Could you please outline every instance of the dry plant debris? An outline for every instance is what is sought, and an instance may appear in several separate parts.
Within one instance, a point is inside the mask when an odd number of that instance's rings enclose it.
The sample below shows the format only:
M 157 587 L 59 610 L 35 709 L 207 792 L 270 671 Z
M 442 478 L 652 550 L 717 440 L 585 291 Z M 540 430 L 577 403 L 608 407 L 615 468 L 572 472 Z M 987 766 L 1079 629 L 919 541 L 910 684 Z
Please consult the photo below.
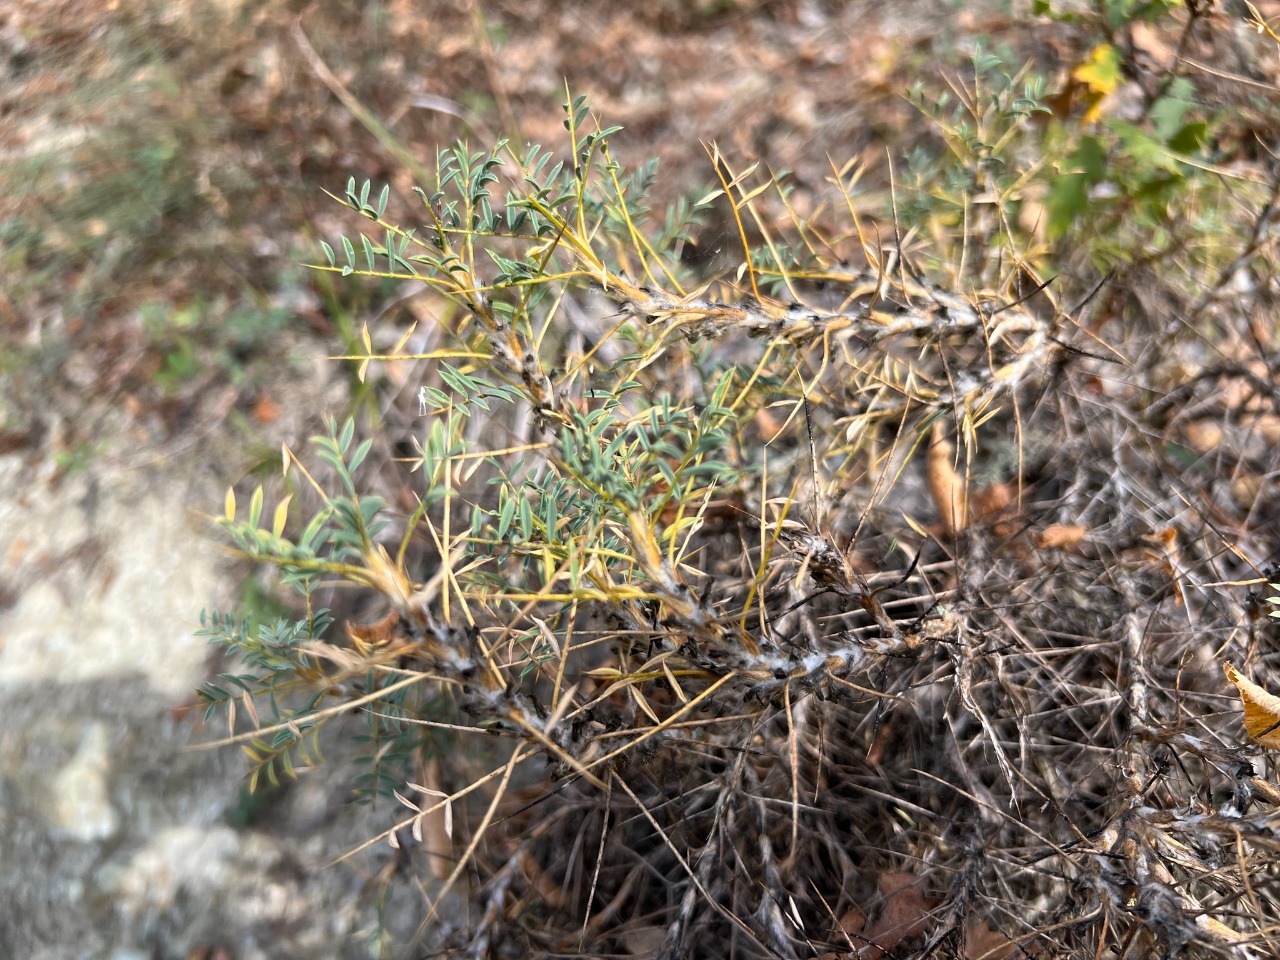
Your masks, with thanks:
M 1263 957 L 1276 948 L 1275 788 L 1224 719 L 1220 651 L 1266 655 L 1275 630 L 1245 611 L 1241 587 L 1259 579 L 1250 562 L 1275 550 L 1275 521 L 1253 522 L 1228 493 L 1229 477 L 1178 466 L 1168 408 L 1140 401 L 1171 349 L 1153 315 L 1090 319 L 1018 289 L 1026 264 L 1001 288 L 956 292 L 908 272 L 900 251 L 863 245 L 866 270 L 847 269 L 818 250 L 808 270 L 780 274 L 793 302 L 763 294 L 764 269 L 689 291 L 659 253 L 639 244 L 603 132 L 577 132 L 586 108 L 572 99 L 565 108 L 581 169 L 557 187 L 572 203 L 549 203 L 540 154 L 453 154 L 440 178 L 462 190 L 515 190 L 505 209 L 539 216 L 529 253 L 503 246 L 485 277 L 450 217 L 483 223 L 483 205 L 424 193 L 433 239 L 397 232 L 378 193 L 352 182 L 343 201 L 385 232 L 382 245 L 330 247 L 321 270 L 416 275 L 468 307 L 454 342 L 414 355 L 401 342 L 387 355 L 448 363 L 420 394 L 432 428 L 412 463 L 423 474 L 412 515 L 394 520 L 352 480 L 372 446 L 336 424 L 316 442 L 335 475 L 322 512 L 299 540 L 286 539 L 284 513 L 265 526 L 261 487 L 244 513 L 230 494 L 223 523 L 242 549 L 301 581 L 334 574 L 382 598 L 368 625 L 347 625 L 348 645 L 303 644 L 314 688 L 335 697 L 245 734 L 259 771 L 285 770 L 332 717 L 363 710 L 390 755 L 409 742 L 408 765 L 451 760 L 397 788 L 412 813 L 381 837 L 409 855 L 428 818 L 451 811 L 451 832 L 434 829 L 428 857 L 454 864 L 426 902 L 421 936 L 435 949 L 472 957 L 646 952 L 656 956 L 1172 956 Z M 646 279 L 623 272 L 580 210 L 617 225 Z M 223 641 L 287 659 L 294 638 L 246 638 L 223 626 Z M 543 276 L 578 285 L 525 314 Z M 747 211 L 755 188 L 726 173 L 723 188 Z M 977 483 L 1005 444 L 1013 447 L 998 481 Z M 443 905 L 466 885 L 474 913 L 461 917 Z M 1279 371 L 1266 363 L 1251 384 L 1274 391 Z M 1248 467 L 1271 477 L 1278 459 L 1271 448 Z M 588 193 L 594 159 L 606 173 L 600 195 Z M 1224 423 L 1253 414 L 1247 401 L 1223 411 Z M 478 404 L 487 411 L 481 433 L 465 426 Z

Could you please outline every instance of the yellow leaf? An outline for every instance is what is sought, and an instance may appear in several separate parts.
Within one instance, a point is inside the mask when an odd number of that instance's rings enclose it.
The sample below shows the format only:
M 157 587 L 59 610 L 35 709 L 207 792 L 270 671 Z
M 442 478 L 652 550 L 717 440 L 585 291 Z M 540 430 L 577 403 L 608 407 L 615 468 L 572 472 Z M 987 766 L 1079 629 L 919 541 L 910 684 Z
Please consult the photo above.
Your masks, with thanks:
M 1243 704 L 1245 727 L 1250 737 L 1265 747 L 1280 748 L 1280 697 L 1276 696 L 1239 674 L 1232 664 L 1224 662 L 1223 666 L 1226 676 L 1239 690 Z
M 1094 48 L 1088 61 L 1075 68 L 1072 73 L 1072 78 L 1086 87 L 1088 91 L 1085 101 L 1089 105 L 1082 119 L 1086 122 L 1092 122 L 1098 119 L 1102 111 L 1102 102 L 1120 85 L 1121 75 L 1120 57 L 1113 46 L 1103 43 Z
M 1087 86 L 1091 92 L 1105 96 L 1113 92 L 1119 85 L 1121 77 L 1119 56 L 1112 45 L 1104 43 L 1095 47 L 1091 53 L 1088 61 L 1075 68 L 1071 76 Z
M 913 531 L 918 535 L 928 540 L 932 536 L 927 529 L 918 521 L 904 511 L 902 515 L 904 520 Z
M 276 508 L 273 519 L 272 532 L 275 537 L 280 537 L 283 532 L 287 518 L 287 514 L 292 494 L 285 497 Z

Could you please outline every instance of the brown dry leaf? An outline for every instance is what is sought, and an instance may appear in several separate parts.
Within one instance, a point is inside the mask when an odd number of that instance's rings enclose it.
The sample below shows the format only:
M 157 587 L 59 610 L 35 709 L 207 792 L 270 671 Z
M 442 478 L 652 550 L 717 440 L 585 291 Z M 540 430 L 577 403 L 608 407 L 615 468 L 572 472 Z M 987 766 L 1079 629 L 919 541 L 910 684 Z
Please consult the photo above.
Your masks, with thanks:
M 397 387 L 403 387 L 417 368 L 417 362 L 403 357 L 394 357 L 383 362 L 383 372 L 389 383 Z
M 1051 115 L 1059 120 L 1065 120 L 1075 114 L 1077 107 L 1088 91 L 1086 85 L 1074 78 L 1068 77 L 1062 81 L 1061 88 L 1055 93 L 1048 95 L 1044 98 L 1045 105 L 1049 108 Z
M 1058 549 L 1069 550 L 1079 545 L 1083 540 L 1087 531 L 1083 526 L 1076 524 L 1052 524 L 1044 529 L 1037 537 L 1038 545 L 1046 549 Z
M 387 645 L 395 635 L 395 629 L 399 621 L 399 613 L 393 610 L 380 620 L 370 624 L 354 624 L 349 621 L 344 621 L 344 629 L 354 648 L 362 655 L 367 656 L 376 648 Z
M 992 927 L 987 921 L 973 920 L 965 927 L 964 960 L 1006 960 L 1018 953 L 1019 947 L 1004 934 Z
M 253 407 L 253 415 L 256 421 L 261 424 L 270 424 L 280 417 L 281 411 L 279 405 L 266 393 L 259 396 Z
M 520 855 L 520 865 L 525 878 L 545 903 L 553 909 L 563 909 L 567 898 L 561 884 L 553 877 L 546 872 L 536 858 L 526 851 Z
M 867 755 L 866 762 L 872 766 L 878 766 L 883 763 L 890 748 L 893 739 L 897 732 L 895 728 L 896 713 L 890 710 L 885 721 L 880 724 Z
M 1270 748 L 1280 748 L 1280 698 L 1242 676 L 1231 663 L 1224 661 L 1223 668 L 1227 678 L 1239 689 L 1244 709 L 1244 723 L 1249 736 L 1258 743 Z
M 1016 499 L 1016 490 L 1012 484 L 1000 482 L 992 484 L 974 491 L 971 500 L 971 513 L 974 520 L 987 521 L 997 519 L 1012 507 Z
M 851 936 L 858 935 L 865 929 L 867 922 L 867 915 L 859 906 L 853 905 L 841 916 L 838 922 L 838 929 L 839 933 Z
M 836 942 L 852 943 L 856 948 L 857 944 L 862 942 L 862 934 L 867 922 L 867 914 L 856 904 L 851 906 L 843 913 L 839 919 L 832 939 Z M 829 951 L 821 955 L 820 960 L 848 960 L 848 958 L 857 956 L 856 950 L 852 952 L 839 952 Z
M 903 45 L 901 40 L 874 30 L 851 39 L 857 50 L 858 61 L 862 66 L 863 80 L 868 90 L 884 92 L 897 91 L 893 86 L 896 81 L 897 73 L 903 53 Z
M 760 432 L 762 439 L 767 443 L 773 440 L 782 429 L 783 423 L 767 409 L 762 407 L 756 411 L 754 418 L 757 428 Z
M 219 946 L 202 946 L 193 949 L 186 955 L 186 960 L 231 960 L 231 953 L 223 947 Z
M 925 934 L 930 918 L 930 913 L 940 901 L 926 896 L 921 891 L 926 879 L 904 872 L 887 872 L 881 876 L 878 884 L 883 900 L 879 916 L 875 922 L 855 939 L 866 942 L 855 954 L 860 960 L 880 960 L 903 943 Z
M 954 446 L 946 437 L 942 423 L 938 421 L 934 424 L 929 444 L 926 469 L 928 485 L 942 524 L 949 532 L 954 533 L 966 528 L 968 524 L 968 505 L 964 478 L 959 475 L 953 466 Z

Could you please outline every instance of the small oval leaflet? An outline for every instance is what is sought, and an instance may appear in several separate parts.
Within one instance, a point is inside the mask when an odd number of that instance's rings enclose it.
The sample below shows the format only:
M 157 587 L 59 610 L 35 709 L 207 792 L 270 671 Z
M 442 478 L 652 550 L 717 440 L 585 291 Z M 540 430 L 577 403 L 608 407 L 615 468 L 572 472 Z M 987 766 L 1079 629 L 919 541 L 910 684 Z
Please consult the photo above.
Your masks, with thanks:
M 1231 663 L 1224 661 L 1223 668 L 1227 677 L 1238 689 L 1243 703 L 1245 728 L 1252 739 L 1266 747 L 1280 749 L 1280 698 L 1242 676 Z

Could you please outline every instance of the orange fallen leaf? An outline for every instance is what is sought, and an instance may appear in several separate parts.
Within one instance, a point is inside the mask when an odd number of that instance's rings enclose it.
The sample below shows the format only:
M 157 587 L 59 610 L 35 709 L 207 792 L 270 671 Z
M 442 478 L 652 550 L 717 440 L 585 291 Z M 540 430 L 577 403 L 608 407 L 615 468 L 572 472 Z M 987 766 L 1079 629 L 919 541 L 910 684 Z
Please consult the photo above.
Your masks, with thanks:
M 1226 677 L 1238 688 L 1243 703 L 1245 727 L 1250 737 L 1265 747 L 1280 748 L 1280 698 L 1242 676 L 1230 662 L 1224 662 L 1223 666 Z
M 1044 529 L 1037 538 L 1040 546 L 1046 549 L 1070 549 L 1082 542 L 1086 534 L 1086 530 L 1083 526 L 1076 524 L 1051 524 Z
M 258 397 L 253 409 L 253 417 L 261 424 L 270 424 L 280 417 L 281 410 L 278 404 L 268 395 L 264 393 Z

